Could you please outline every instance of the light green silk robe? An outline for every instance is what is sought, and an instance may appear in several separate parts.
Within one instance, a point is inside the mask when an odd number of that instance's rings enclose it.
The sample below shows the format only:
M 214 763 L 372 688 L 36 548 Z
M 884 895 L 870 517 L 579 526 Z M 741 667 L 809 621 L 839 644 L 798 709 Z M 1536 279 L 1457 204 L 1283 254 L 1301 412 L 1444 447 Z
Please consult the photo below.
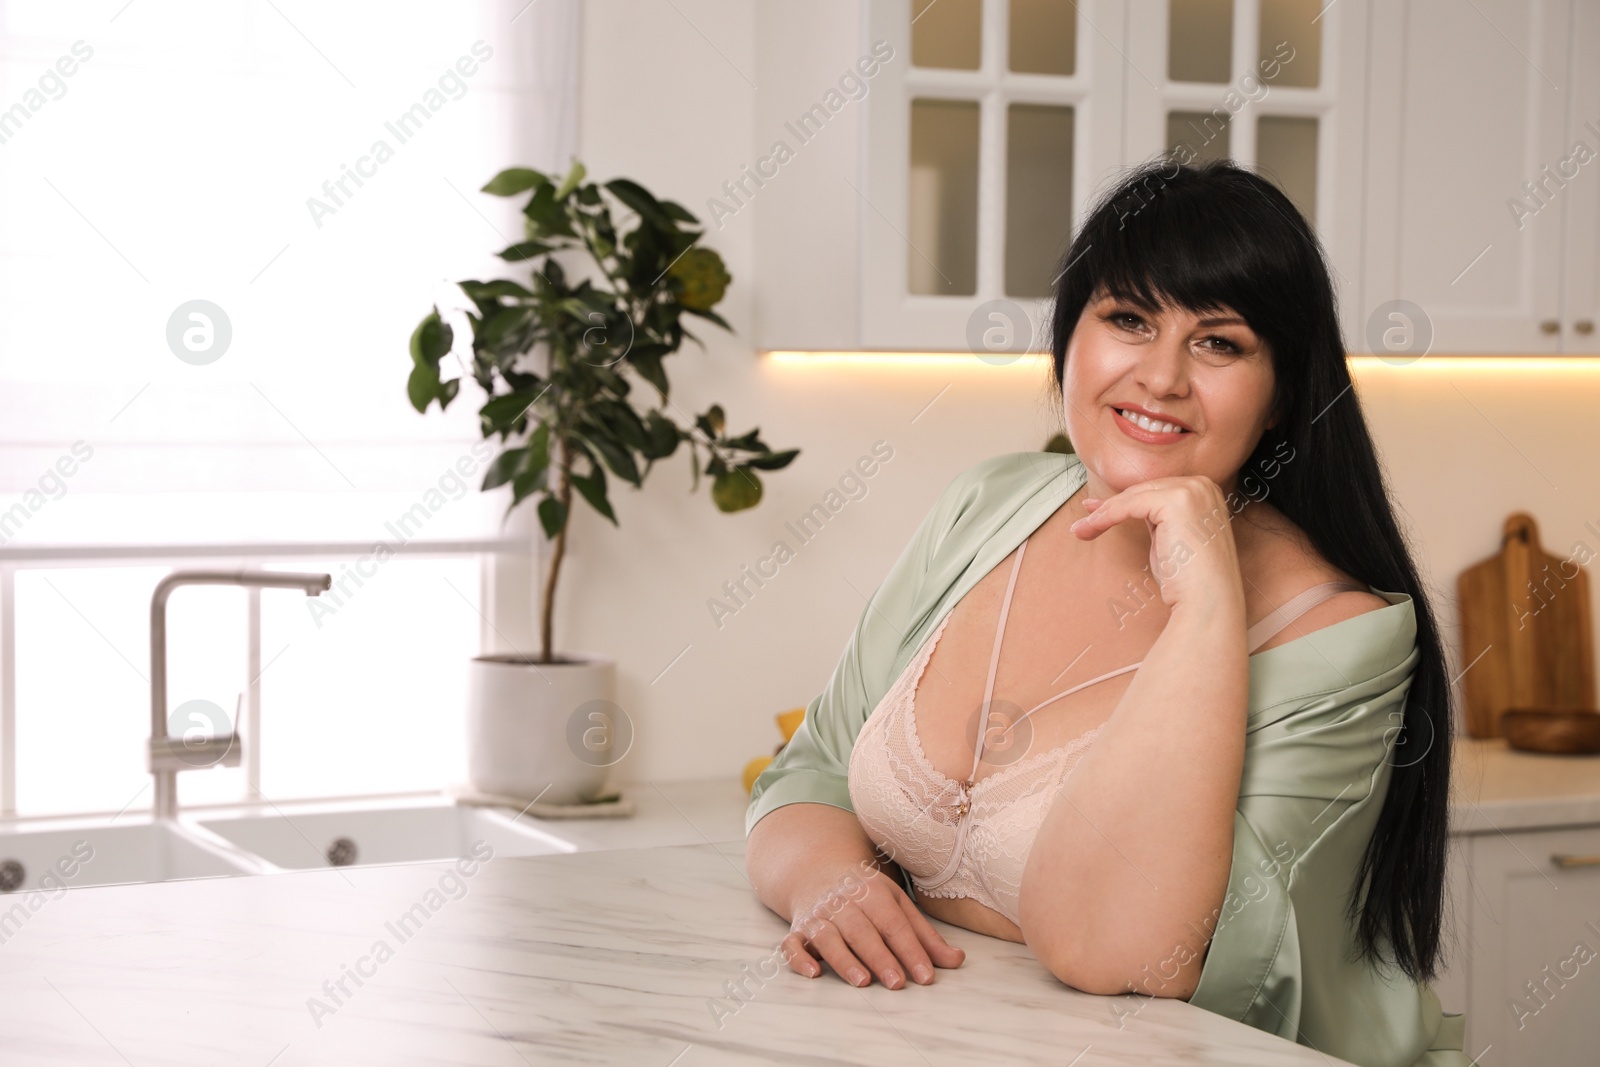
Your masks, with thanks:
M 1395 968 L 1378 969 L 1349 959 L 1356 941 L 1344 913 L 1360 858 L 1377 821 L 1393 765 L 1416 757 L 1393 745 L 1418 654 L 1413 605 L 1407 594 L 1372 590 L 1391 603 L 1249 657 L 1250 693 L 1246 746 L 1228 887 L 1192 1004 L 1366 1067 L 1465 1067 L 1462 1015 L 1444 1013 L 1431 987 L 1411 981 Z M 963 596 L 1083 485 L 1087 475 L 1077 456 L 1026 451 L 993 457 L 962 472 L 947 488 L 870 600 L 826 688 L 808 705 L 802 726 L 753 785 L 745 831 L 773 809 L 793 802 L 818 802 L 853 811 L 846 782 L 850 753 L 861 726 L 939 622 Z

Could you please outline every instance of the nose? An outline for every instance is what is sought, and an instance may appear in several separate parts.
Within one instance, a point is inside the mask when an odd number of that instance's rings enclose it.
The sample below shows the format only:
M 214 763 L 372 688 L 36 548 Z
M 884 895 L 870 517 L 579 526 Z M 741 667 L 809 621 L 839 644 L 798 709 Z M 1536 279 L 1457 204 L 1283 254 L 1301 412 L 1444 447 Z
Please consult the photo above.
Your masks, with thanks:
M 1181 330 L 1169 327 L 1161 331 L 1154 343 L 1143 346 L 1135 370 L 1135 380 L 1147 390 L 1151 398 L 1182 397 L 1188 395 L 1190 362 L 1186 339 Z

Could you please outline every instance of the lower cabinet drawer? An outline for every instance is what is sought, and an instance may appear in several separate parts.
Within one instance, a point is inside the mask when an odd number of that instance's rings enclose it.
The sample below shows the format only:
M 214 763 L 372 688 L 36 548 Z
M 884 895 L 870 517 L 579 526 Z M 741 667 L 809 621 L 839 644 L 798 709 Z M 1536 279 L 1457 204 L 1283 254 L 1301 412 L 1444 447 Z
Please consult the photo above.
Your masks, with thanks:
M 1466 928 L 1459 952 L 1467 962 L 1467 1055 L 1501 1067 L 1591 1067 L 1600 1062 L 1600 826 L 1474 835 L 1467 839 L 1467 883 L 1465 896 Z

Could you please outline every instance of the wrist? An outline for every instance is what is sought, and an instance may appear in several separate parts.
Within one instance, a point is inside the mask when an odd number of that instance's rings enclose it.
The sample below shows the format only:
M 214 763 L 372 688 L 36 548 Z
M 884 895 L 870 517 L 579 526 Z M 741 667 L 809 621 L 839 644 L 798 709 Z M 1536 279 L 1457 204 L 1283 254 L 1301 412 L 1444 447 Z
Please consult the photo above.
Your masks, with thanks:
M 1168 627 L 1190 628 L 1225 633 L 1235 629 L 1244 632 L 1245 610 L 1242 589 L 1233 592 L 1189 597 L 1170 607 Z

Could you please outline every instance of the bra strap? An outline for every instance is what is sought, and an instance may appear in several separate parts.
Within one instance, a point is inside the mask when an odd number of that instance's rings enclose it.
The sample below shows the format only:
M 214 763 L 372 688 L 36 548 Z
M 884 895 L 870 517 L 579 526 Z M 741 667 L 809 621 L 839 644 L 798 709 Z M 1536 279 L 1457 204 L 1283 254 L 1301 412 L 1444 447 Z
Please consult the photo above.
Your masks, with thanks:
M 979 723 L 975 745 L 975 758 L 969 781 L 976 776 L 981 760 L 984 741 L 987 730 L 993 692 L 1006 623 L 1027 542 L 1026 537 L 1018 548 L 1001 609 L 991 656 L 982 708 L 983 714 Z
M 975 778 L 980 765 L 990 706 L 1004 631 L 1023 555 L 1027 542 L 1026 537 L 1018 548 L 999 617 L 986 686 L 983 707 L 975 743 L 975 758 L 968 782 Z M 950 856 L 943 869 L 930 879 L 913 879 L 916 884 L 925 890 L 935 889 L 947 882 L 958 871 L 964 852 L 964 843 L 971 820 L 965 816 L 970 810 L 971 792 L 967 783 L 958 783 L 959 797 L 965 807 L 957 825 L 956 838 Z
M 1250 653 L 1254 654 L 1257 649 L 1310 609 L 1333 596 L 1345 591 L 1367 591 L 1365 586 L 1340 582 L 1330 582 L 1308 588 L 1288 601 L 1249 629 L 1246 638 Z
M 1251 627 L 1246 636 L 1249 650 L 1252 654 L 1261 646 L 1299 617 L 1321 602 L 1342 591 L 1367 591 L 1364 586 L 1338 582 L 1332 582 L 1312 587 L 1299 594 Z M 1014 727 L 1024 719 L 1047 705 L 1095 684 L 1137 669 L 1142 665 L 1142 661 L 1107 672 L 1044 700 L 1021 716 L 1008 729 Z

